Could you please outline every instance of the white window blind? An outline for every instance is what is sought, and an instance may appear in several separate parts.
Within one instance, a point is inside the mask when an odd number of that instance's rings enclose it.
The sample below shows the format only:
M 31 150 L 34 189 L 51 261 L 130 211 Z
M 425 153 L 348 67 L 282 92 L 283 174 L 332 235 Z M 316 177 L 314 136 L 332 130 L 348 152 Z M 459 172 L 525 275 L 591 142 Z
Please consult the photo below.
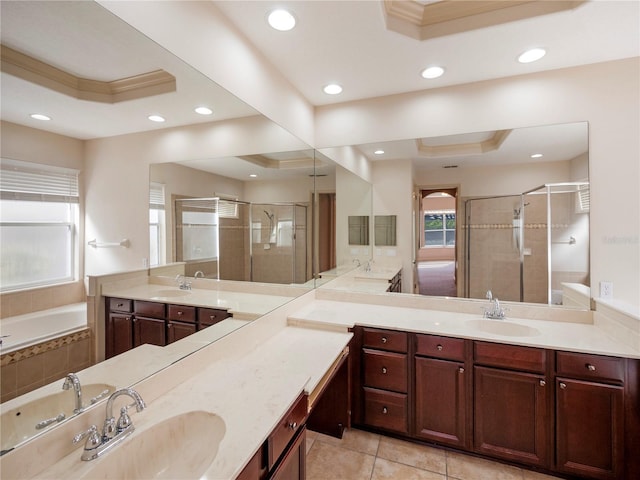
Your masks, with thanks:
M 2 159 L 0 163 L 0 193 L 3 200 L 41 201 L 52 202 L 79 203 L 78 170 L 43 165 L 7 159 Z
M 165 209 L 165 188 L 164 184 L 152 182 L 150 185 L 150 208 L 159 209 Z
M 590 208 L 590 189 L 588 184 L 579 186 L 577 199 L 578 201 L 578 205 L 577 212 L 589 212 Z

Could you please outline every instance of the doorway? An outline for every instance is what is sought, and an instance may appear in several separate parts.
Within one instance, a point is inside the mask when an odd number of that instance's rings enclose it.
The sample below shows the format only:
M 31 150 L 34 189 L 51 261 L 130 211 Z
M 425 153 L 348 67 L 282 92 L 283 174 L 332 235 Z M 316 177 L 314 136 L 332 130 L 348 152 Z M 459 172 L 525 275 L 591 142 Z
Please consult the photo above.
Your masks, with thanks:
M 334 191 L 330 193 L 319 193 L 318 198 L 318 221 L 319 225 L 318 232 L 318 272 L 324 272 L 332 269 L 336 267 L 336 195 Z
M 456 239 L 457 229 L 457 188 L 442 188 L 440 189 L 424 189 L 420 190 L 417 226 L 420 225 L 416 248 L 416 293 L 423 295 L 457 297 L 457 243 Z

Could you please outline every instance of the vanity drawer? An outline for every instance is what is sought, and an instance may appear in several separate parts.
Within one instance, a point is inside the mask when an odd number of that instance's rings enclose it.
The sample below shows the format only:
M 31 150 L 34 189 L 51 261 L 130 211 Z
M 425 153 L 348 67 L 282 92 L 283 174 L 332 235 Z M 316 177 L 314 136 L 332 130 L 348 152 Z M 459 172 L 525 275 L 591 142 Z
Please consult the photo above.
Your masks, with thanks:
M 475 341 L 474 344 L 474 359 L 476 364 L 487 366 L 500 367 L 508 369 L 525 371 L 537 373 L 545 373 L 546 369 L 546 350 L 532 347 L 527 347 Z
M 461 339 L 430 335 L 416 334 L 416 354 L 442 359 L 454 360 L 464 362 L 465 358 L 465 340 Z
M 133 311 L 133 301 L 129 299 L 113 298 L 109 298 L 109 310 L 114 311 L 130 313 Z
M 408 416 L 407 395 L 399 393 L 382 391 L 364 387 L 364 421 L 367 425 L 400 432 L 407 433 L 408 429 Z
M 134 310 L 136 314 L 154 318 L 165 318 L 165 309 L 166 305 L 163 303 L 151 302 L 135 300 L 134 303 Z
M 363 346 L 373 348 L 403 353 L 407 352 L 408 338 L 407 333 L 395 331 L 369 328 L 364 328 Z
M 175 305 L 167 305 L 167 318 L 170 320 L 175 320 L 185 322 L 195 323 L 196 319 L 196 307 L 191 306 Z
M 610 380 L 620 382 L 624 382 L 624 369 L 625 371 L 624 359 L 620 358 L 606 356 L 568 352 L 556 352 L 556 366 L 558 375 L 589 379 Z
M 364 383 L 366 386 L 406 393 L 408 384 L 407 363 L 407 355 L 398 353 L 384 352 L 376 350 L 363 349 Z
M 268 459 L 268 470 L 271 470 L 299 429 L 304 425 L 308 411 L 308 406 L 307 395 L 301 394 L 296 401 L 294 405 L 285 415 L 269 436 L 267 441 Z
M 227 310 L 219 309 L 203 308 L 199 308 L 197 314 L 198 322 L 202 325 L 208 326 L 219 322 L 231 316 Z

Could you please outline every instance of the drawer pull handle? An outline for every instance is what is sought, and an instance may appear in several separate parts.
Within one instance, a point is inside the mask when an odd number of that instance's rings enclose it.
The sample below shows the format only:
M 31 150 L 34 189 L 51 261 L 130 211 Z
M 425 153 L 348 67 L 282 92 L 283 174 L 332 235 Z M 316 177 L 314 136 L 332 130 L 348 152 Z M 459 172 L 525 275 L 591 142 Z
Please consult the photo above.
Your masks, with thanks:
M 567 386 L 566 383 L 562 382 L 560 382 L 560 388 L 562 389 L 566 389 Z
M 388 411 L 387 407 L 383 407 L 382 409 L 382 413 L 385 414 L 389 413 L 388 412 Z
M 596 371 L 596 367 L 594 365 L 590 364 L 586 364 L 586 368 L 590 371 L 592 372 Z
M 383 344 L 386 344 L 387 343 L 387 339 L 386 337 L 382 337 L 381 340 Z
M 386 367 L 382 367 L 382 373 L 385 374 L 387 373 L 387 371 Z
M 437 346 L 437 350 L 440 351 L 442 351 L 443 350 L 443 346 L 439 344 Z
M 291 430 L 295 430 L 296 429 L 298 425 L 297 422 L 290 422 L 289 425 L 288 425 Z
M 546 385 L 546 381 L 542 380 L 539 381 L 540 386 L 544 387 Z
M 118 302 L 117 307 L 122 307 L 125 305 L 123 303 L 119 303 Z
M 183 312 L 182 311 L 178 311 L 177 314 L 179 316 L 183 315 Z
M 215 315 L 210 315 L 210 320 L 215 320 L 216 316 L 215 318 Z
M 465 370 L 464 367 L 459 367 L 459 373 L 464 373 Z

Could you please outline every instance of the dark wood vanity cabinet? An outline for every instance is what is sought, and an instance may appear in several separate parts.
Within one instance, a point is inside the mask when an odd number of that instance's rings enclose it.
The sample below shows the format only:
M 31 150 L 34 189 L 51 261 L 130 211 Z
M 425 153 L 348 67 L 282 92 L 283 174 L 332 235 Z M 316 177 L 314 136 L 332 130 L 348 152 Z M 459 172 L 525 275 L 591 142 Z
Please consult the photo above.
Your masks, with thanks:
M 637 449 L 640 444 L 640 360 L 550 350 L 538 348 L 362 327 L 354 327 L 353 351 L 359 353 L 352 364 L 352 424 L 369 429 L 390 432 L 409 439 L 426 441 L 572 478 L 619 480 L 640 478 L 640 456 Z M 403 364 L 405 356 L 413 360 Z M 392 373 L 396 378 L 386 377 Z
M 556 352 L 556 442 L 557 468 L 560 472 L 592 478 L 607 479 L 633 478 L 625 475 L 624 469 L 625 415 L 625 360 L 620 358 L 565 352 Z M 640 404 L 635 404 L 635 410 L 640 409 Z
M 551 430 L 550 401 L 552 397 L 552 388 L 546 376 L 547 361 L 547 352 L 543 349 L 498 344 L 474 341 L 474 451 L 505 459 L 542 467 L 550 467 L 550 434 Z
M 226 310 L 190 306 L 119 298 L 106 298 L 105 331 L 105 358 L 110 358 L 142 344 L 150 344 L 164 346 L 190 335 L 197 331 L 215 324 L 231 316 Z
M 280 420 L 261 447 L 254 455 L 236 479 L 241 480 L 304 480 L 306 473 L 305 469 L 306 459 L 306 423 L 308 412 L 308 398 L 305 394 L 301 394 L 284 416 Z
M 433 441 L 456 447 L 468 448 L 470 436 L 471 401 L 472 371 L 465 360 L 467 351 L 470 347 L 470 341 L 445 337 L 419 334 L 416 338 L 416 351 L 414 359 L 415 369 L 414 433 L 417 438 Z
M 362 362 L 363 374 L 364 421 L 367 425 L 402 433 L 408 433 L 408 413 L 409 409 L 408 398 L 408 333 L 376 329 L 365 328 L 363 336 Z

